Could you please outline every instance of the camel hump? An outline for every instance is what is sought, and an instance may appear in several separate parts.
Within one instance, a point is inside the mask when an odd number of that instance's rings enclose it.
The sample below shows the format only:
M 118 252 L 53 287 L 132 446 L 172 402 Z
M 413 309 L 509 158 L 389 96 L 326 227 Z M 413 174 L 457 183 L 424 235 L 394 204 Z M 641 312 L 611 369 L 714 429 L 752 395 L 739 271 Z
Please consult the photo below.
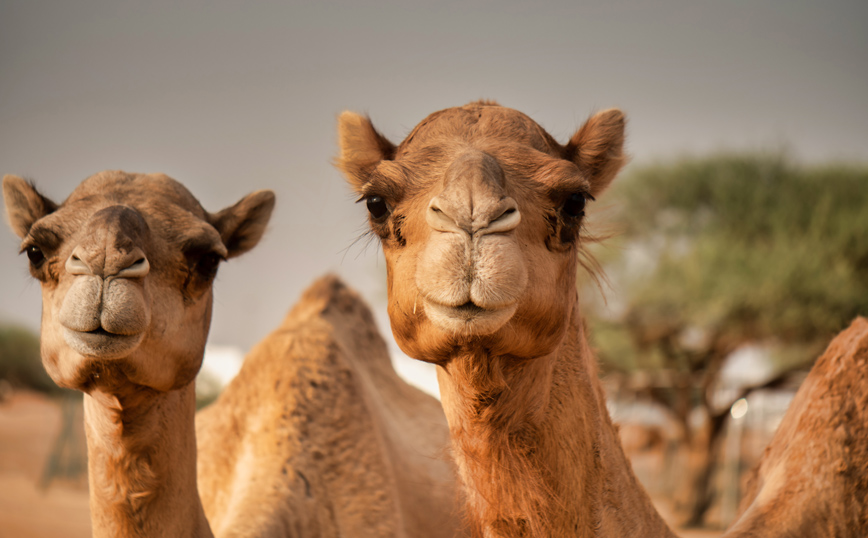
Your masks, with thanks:
M 338 321 L 332 318 L 337 316 L 354 318 L 357 323 L 361 322 L 366 325 L 375 325 L 374 319 L 370 309 L 358 293 L 351 289 L 337 276 L 333 274 L 326 274 L 315 281 L 305 290 L 297 303 L 290 311 L 287 317 L 287 321 L 304 322 L 314 317 L 323 317 L 333 322 Z
M 325 330 L 330 340 L 352 351 L 347 353 L 346 360 L 360 364 L 375 364 L 392 369 L 386 344 L 379 331 L 373 315 L 369 307 L 362 297 L 334 274 L 326 274 L 316 280 L 304 291 L 296 304 L 287 315 L 278 332 L 289 331 L 293 333 Z M 374 350 L 370 353 L 362 353 L 357 350 L 367 348 Z
M 835 337 L 813 367 L 803 385 L 812 389 L 817 402 L 823 401 L 824 405 L 811 404 L 811 413 L 826 413 L 825 419 L 837 425 L 844 420 L 855 420 L 852 414 L 842 414 L 842 409 L 854 407 L 853 411 L 859 417 L 858 426 L 868 437 L 868 413 L 860 402 L 868 397 L 868 319 L 860 316 L 854 319 L 850 326 Z M 860 442 L 868 452 L 867 437 Z M 806 401 L 815 402 L 814 398 Z M 797 393 L 796 400 L 801 396 Z
M 864 390 L 868 385 L 868 319 L 860 316 L 853 320 L 849 327 L 837 335 L 830 343 L 809 374 L 808 380 L 813 378 L 818 385 L 834 384 L 834 388 L 839 391 L 847 392 L 856 387 L 863 387 L 858 390 Z
M 752 473 L 742 505 L 743 514 L 726 535 L 730 537 L 782 536 L 787 529 L 794 536 L 832 535 L 828 530 L 834 528 L 836 536 L 868 536 L 868 504 L 864 493 L 868 490 L 865 472 L 868 467 L 868 331 L 868 319 L 857 316 L 848 328 L 837 335 L 817 361 L 797 393 L 757 468 Z M 820 489 L 804 488 L 807 483 L 824 485 Z
M 837 354 L 853 356 L 855 360 L 861 363 L 868 361 L 868 318 L 860 316 L 855 318 L 849 327 L 834 339 L 830 346 L 830 351 L 837 352 Z

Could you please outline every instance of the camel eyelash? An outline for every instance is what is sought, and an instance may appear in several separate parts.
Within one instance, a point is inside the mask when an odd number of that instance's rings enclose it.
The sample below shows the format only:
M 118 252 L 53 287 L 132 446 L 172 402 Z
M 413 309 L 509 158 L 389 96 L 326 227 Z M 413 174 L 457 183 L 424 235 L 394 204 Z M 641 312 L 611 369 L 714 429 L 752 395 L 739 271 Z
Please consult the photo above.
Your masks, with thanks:
M 59 246 L 62 241 L 59 235 L 54 231 L 42 226 L 36 225 L 30 231 L 28 235 L 22 243 L 19 252 L 23 252 L 30 247 L 35 246 L 45 251 L 53 251 Z
M 549 197 L 556 206 L 560 206 L 571 196 L 577 194 L 585 198 L 586 201 L 597 201 L 590 193 L 583 189 L 555 189 L 549 192 Z

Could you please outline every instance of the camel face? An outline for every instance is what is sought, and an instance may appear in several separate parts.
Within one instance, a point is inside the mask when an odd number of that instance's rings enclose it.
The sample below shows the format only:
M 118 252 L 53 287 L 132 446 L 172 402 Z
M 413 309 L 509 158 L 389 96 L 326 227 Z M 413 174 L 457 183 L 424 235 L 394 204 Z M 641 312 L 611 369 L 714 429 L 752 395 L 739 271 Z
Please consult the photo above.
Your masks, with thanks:
M 558 145 L 539 125 L 517 111 L 487 103 L 475 103 L 429 115 L 397 148 L 375 131 L 368 119 L 346 112 L 340 118 L 341 155 L 337 162 L 368 206 L 371 226 L 382 242 L 388 268 L 389 312 L 394 335 L 404 351 L 415 358 L 441 363 L 457 348 L 486 349 L 496 354 L 535 357 L 551 352 L 563 339 L 566 319 L 576 304 L 575 282 L 585 205 L 606 186 L 622 164 L 623 116 L 617 110 L 600 113 L 576 134 L 567 146 Z
M 415 272 L 415 283 L 427 318 L 445 333 L 486 335 L 494 333 L 505 325 L 514 314 L 527 283 L 527 269 L 514 233 L 522 219 L 516 201 L 507 193 L 505 175 L 497 160 L 487 153 L 467 148 L 452 161 L 436 188 L 440 192 L 429 200 L 424 215 L 430 237 L 422 246 Z
M 128 382 L 166 391 L 189 383 L 199 371 L 210 322 L 212 295 L 211 285 L 220 261 L 251 248 L 243 241 L 258 241 L 273 205 L 273 194 L 257 192 L 225 212 L 210 215 L 182 185 L 167 176 L 102 172 L 86 180 L 59 206 L 36 192 L 30 185 L 15 176 L 4 177 L 4 197 L 12 226 L 22 239 L 21 250 L 27 254 L 32 275 L 42 283 L 43 303 L 41 347 L 45 368 L 58 385 L 89 391 L 98 386 L 113 387 Z M 249 236 L 240 222 L 250 223 L 255 240 Z

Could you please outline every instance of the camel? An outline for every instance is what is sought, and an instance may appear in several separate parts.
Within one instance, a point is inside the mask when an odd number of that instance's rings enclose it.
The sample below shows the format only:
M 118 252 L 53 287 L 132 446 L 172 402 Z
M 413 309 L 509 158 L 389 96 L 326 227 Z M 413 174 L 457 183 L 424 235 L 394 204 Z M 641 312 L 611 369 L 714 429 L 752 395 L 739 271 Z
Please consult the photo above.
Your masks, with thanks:
M 346 111 L 339 118 L 340 153 L 336 163 L 368 208 L 371 228 L 379 236 L 386 260 L 390 324 L 398 344 L 409 356 L 435 364 L 459 474 L 465 486 L 467 516 L 473 535 L 489 537 L 546 536 L 673 536 L 633 474 L 606 409 L 595 358 L 587 342 L 576 287 L 585 206 L 606 188 L 626 161 L 623 149 L 625 117 L 618 109 L 598 112 L 562 146 L 526 115 L 490 102 L 482 101 L 430 114 L 397 147 L 376 131 L 368 118 Z
M 333 276 L 326 276 L 313 283 L 278 328 L 248 353 L 240 372 L 215 402 L 197 416 L 197 436 L 199 440 L 199 484 L 209 520 L 218 536 L 239 536 L 450 538 L 463 535 L 454 466 L 448 457 L 448 426 L 438 401 L 398 378 L 370 311 L 362 299 Z
M 251 352 L 234 382 L 195 420 L 194 378 L 201 365 L 211 316 L 212 285 L 219 263 L 252 249 L 262 237 L 275 202 L 271 191 L 257 191 L 218 213 L 207 213 L 187 189 L 170 177 L 107 171 L 88 178 L 61 204 L 54 203 L 18 176 L 4 176 L 3 189 L 9 221 L 28 258 L 32 275 L 41 282 L 43 297 L 41 348 L 44 366 L 56 384 L 83 391 L 93 535 L 122 537 L 173 536 L 454 536 L 458 527 L 451 464 L 437 452 L 449 441 L 446 421 L 436 401 L 400 381 L 392 370 L 384 344 L 363 301 L 332 277 L 315 283 L 280 327 Z
M 391 329 L 400 347 L 411 357 L 435 364 L 455 458 L 465 490 L 467 516 L 473 536 L 673 537 L 633 473 L 606 408 L 596 362 L 580 312 L 575 279 L 587 237 L 583 221 L 586 204 L 604 192 L 626 160 L 623 150 L 625 116 L 616 108 L 596 113 L 562 146 L 528 116 L 486 100 L 431 113 L 397 147 L 375 129 L 369 118 L 348 111 L 341 114 L 338 124 L 340 151 L 335 163 L 368 209 L 371 229 L 379 237 L 386 260 Z M 798 460 L 780 443 L 763 461 L 763 489 L 744 516 L 752 521 L 734 529 L 757 528 L 773 504 L 777 514 L 788 510 L 791 501 L 785 488 L 768 489 L 779 482 L 778 474 Z M 846 468 L 864 486 L 868 472 L 863 455 L 858 468 Z M 799 432 L 801 413 L 787 420 Z M 862 506 L 863 530 L 865 501 L 851 496 L 852 505 Z M 766 527 L 762 533 L 743 536 L 779 536 Z M 850 511 L 846 525 L 853 525 L 858 512 Z M 815 442 L 813 457 L 822 458 L 822 449 Z M 864 416 L 858 432 L 866 440 Z
M 726 534 L 727 538 L 802 537 L 807 536 L 819 538 L 868 536 L 868 319 L 859 317 L 832 341 L 825 352 L 818 360 L 801 386 L 751 478 L 740 508 L 742 514 Z

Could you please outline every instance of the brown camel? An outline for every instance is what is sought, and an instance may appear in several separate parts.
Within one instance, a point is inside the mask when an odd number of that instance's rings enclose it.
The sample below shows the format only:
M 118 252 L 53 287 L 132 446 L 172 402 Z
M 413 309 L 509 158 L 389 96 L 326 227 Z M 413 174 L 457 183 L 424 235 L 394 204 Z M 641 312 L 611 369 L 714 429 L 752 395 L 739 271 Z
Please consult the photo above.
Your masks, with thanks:
M 539 536 L 648 537 L 672 536 L 633 474 L 605 406 L 595 358 L 588 345 L 577 296 L 576 275 L 581 258 L 584 207 L 607 187 L 623 164 L 624 115 L 616 109 L 595 114 L 563 147 L 527 116 L 491 102 L 477 102 L 431 114 L 397 147 L 376 131 L 367 118 L 346 111 L 339 119 L 340 155 L 336 162 L 369 209 L 371 229 L 380 237 L 386 260 L 391 326 L 398 343 L 410 356 L 436 364 L 443 405 L 449 423 L 454 455 L 466 490 L 468 515 L 474 535 L 489 537 Z M 866 467 L 865 385 L 868 373 L 861 374 L 859 393 L 845 379 L 835 379 L 837 404 L 850 414 L 833 423 L 841 457 L 834 460 L 840 476 L 826 501 L 840 507 L 841 520 L 832 523 L 814 508 L 814 524 L 829 529 L 849 528 L 852 533 L 834 536 L 864 536 Z M 791 492 L 803 484 L 790 481 L 785 488 L 779 476 L 806 456 L 779 439 L 765 458 L 759 477 L 764 485 L 739 528 L 763 528 L 762 532 L 743 536 L 803 536 L 773 531 L 769 512 L 784 518 L 791 505 Z M 827 454 L 811 425 L 821 419 L 797 407 L 779 437 L 810 437 L 816 441 L 807 447 L 816 463 Z M 821 492 L 804 489 L 799 492 L 807 504 Z M 851 454 L 858 436 L 861 456 Z M 817 391 L 809 393 L 812 401 L 822 400 Z M 859 357 L 865 362 L 864 339 Z
M 369 310 L 360 297 L 331 276 L 313 283 L 277 330 L 256 346 L 247 356 L 240 372 L 215 403 L 198 414 L 196 431 L 199 442 L 199 484 L 208 517 L 217 536 L 239 536 L 452 538 L 460 534 L 459 501 L 454 466 L 448 457 L 448 426 L 438 401 L 401 380 L 392 367 L 386 346 Z
M 194 378 L 200 367 L 211 314 L 212 284 L 219 262 L 250 250 L 261 238 L 275 202 L 271 191 L 257 191 L 219 213 L 207 213 L 184 187 L 166 176 L 103 172 L 84 181 L 62 204 L 55 204 L 17 176 L 5 176 L 3 187 L 8 216 L 43 290 L 42 351 L 44 366 L 59 385 L 84 391 L 93 536 L 212 536 L 212 527 L 218 536 L 454 536 L 455 524 L 450 465 L 434 456 L 447 439 L 447 425 L 436 402 L 400 381 L 391 369 L 384 343 L 377 335 L 370 313 L 358 297 L 331 278 L 315 284 L 278 330 L 255 349 L 225 393 L 195 421 Z
M 860 317 L 833 340 L 801 386 L 750 481 L 747 494 L 742 501 L 743 514 L 727 533 L 726 537 L 763 538 L 770 536 L 826 538 L 839 537 L 858 538 L 868 536 L 868 320 Z
M 606 409 L 595 358 L 589 348 L 579 308 L 576 284 L 585 204 L 601 193 L 623 165 L 624 115 L 616 109 L 595 114 L 563 147 L 524 114 L 489 102 L 478 102 L 430 114 L 397 148 L 375 130 L 367 118 L 346 111 L 339 119 L 340 154 L 337 163 L 368 207 L 372 229 L 380 237 L 387 263 L 389 311 L 393 333 L 402 349 L 410 356 L 437 364 L 442 403 L 449 423 L 454 455 L 467 493 L 467 511 L 473 533 L 479 536 L 672 536 L 633 474 Z

